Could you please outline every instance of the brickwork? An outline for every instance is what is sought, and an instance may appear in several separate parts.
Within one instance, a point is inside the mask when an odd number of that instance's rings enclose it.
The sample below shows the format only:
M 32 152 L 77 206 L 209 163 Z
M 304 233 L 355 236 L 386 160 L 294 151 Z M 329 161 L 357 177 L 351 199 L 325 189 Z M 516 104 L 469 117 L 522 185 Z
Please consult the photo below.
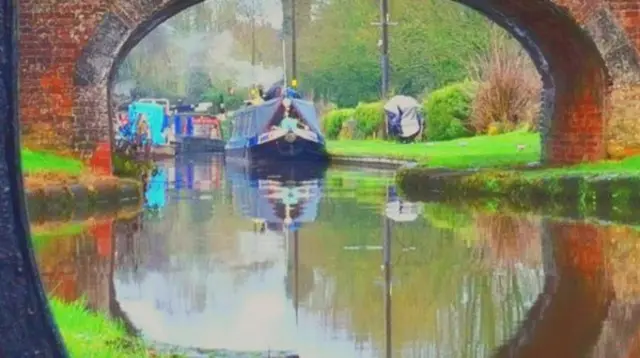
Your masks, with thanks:
M 543 159 L 552 164 L 572 163 L 605 158 L 609 146 L 623 153 L 640 146 L 640 137 L 635 130 L 638 118 L 630 108 L 637 108 L 638 98 L 635 93 L 640 90 L 640 67 L 638 57 L 640 34 L 640 0 L 455 0 L 478 10 L 509 30 L 519 39 L 531 54 L 543 77 L 546 97 L 554 102 L 548 102 L 546 119 L 543 123 Z M 108 144 L 110 135 L 108 88 L 114 67 L 143 36 L 163 21 L 200 0 L 21 0 L 19 4 L 20 18 L 20 111 L 25 142 L 32 147 L 37 146 L 72 152 L 88 160 L 99 143 Z

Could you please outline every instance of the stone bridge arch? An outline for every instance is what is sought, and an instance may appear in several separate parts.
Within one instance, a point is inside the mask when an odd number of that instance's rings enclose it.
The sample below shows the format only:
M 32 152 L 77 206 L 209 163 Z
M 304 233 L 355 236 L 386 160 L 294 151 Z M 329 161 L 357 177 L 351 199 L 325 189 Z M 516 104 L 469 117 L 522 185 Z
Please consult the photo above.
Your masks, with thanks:
M 640 147 L 640 127 L 632 110 L 639 102 L 640 62 L 637 57 L 640 46 L 640 32 L 635 30 L 635 21 L 640 18 L 640 6 L 633 0 L 454 0 L 477 10 L 506 29 L 521 42 L 536 63 L 544 83 L 543 149 L 542 160 L 550 164 L 574 163 L 606 158 L 608 149 L 626 152 Z M 109 102 L 109 85 L 118 64 L 145 35 L 165 20 L 202 0 L 20 0 L 20 106 L 25 141 L 33 146 L 42 146 L 71 151 L 86 158 L 91 156 L 98 143 L 108 142 L 110 137 Z

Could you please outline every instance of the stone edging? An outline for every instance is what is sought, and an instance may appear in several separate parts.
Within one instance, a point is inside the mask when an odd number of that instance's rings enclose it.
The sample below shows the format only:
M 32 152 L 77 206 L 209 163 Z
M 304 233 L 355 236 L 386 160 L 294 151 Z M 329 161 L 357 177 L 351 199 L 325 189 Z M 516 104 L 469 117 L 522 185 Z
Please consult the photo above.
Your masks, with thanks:
M 516 172 L 465 172 L 461 171 L 437 172 L 433 170 L 410 169 L 398 171 L 396 179 L 400 191 L 411 201 L 451 202 L 474 206 L 490 206 L 495 209 L 513 210 L 523 212 L 531 212 L 573 219 L 596 218 L 600 220 L 619 222 L 629 224 L 640 224 L 640 208 L 637 204 L 640 200 L 640 176 L 577 176 L 532 178 L 521 175 Z
M 30 221 L 35 222 L 47 220 L 69 220 L 80 217 L 84 218 L 90 216 L 94 213 L 105 211 L 113 211 L 123 207 L 128 207 L 141 204 L 143 197 L 142 183 L 128 179 L 119 179 L 115 181 L 105 181 L 90 185 L 76 184 L 61 186 L 53 186 L 40 189 L 26 189 L 26 200 Z
M 355 165 L 379 169 L 390 169 L 411 168 L 418 164 L 413 161 L 397 159 L 376 157 L 374 156 L 356 156 L 334 155 L 330 155 L 330 162 L 337 164 Z

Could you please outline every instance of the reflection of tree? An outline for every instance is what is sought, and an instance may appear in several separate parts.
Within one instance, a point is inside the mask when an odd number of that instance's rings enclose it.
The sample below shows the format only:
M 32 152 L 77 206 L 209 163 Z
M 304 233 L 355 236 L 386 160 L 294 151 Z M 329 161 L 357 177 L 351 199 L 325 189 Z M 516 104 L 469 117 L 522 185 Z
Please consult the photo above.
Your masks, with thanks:
M 458 231 L 434 228 L 423 219 L 413 223 L 398 225 L 394 227 L 392 249 L 393 275 L 393 347 L 406 353 L 423 354 L 430 348 L 441 352 L 436 356 L 451 356 L 472 357 L 485 354 L 511 334 L 516 325 L 524 316 L 526 307 L 535 295 L 539 282 L 539 271 L 507 267 L 496 271 L 490 257 L 483 254 L 483 250 L 469 246 Z M 349 251 L 342 248 L 351 245 L 375 247 L 381 245 L 381 217 L 375 205 L 368 209 L 349 200 L 326 199 L 320 204 L 320 217 L 316 223 L 309 225 L 301 250 L 300 260 L 319 272 L 319 278 L 310 300 L 310 309 L 328 318 L 328 325 L 336 329 L 349 328 L 357 342 L 372 341 L 375 347 L 384 348 L 382 273 L 380 267 L 382 260 L 382 250 Z M 413 251 L 402 251 L 409 246 L 415 247 Z

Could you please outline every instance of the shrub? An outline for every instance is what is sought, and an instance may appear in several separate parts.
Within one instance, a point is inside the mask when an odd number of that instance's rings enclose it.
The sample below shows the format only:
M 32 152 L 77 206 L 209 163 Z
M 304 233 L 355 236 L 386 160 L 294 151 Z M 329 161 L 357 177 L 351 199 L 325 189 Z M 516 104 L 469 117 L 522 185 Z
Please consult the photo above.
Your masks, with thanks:
M 329 139 L 337 139 L 339 135 L 343 125 L 343 123 L 353 117 L 355 110 L 353 109 L 347 108 L 345 109 L 337 109 L 329 111 L 323 118 L 322 123 L 323 129 L 328 140 Z
M 383 106 L 383 102 L 375 102 L 371 103 L 360 103 L 355 109 L 353 116 L 357 123 L 356 127 L 359 134 L 366 139 L 373 138 L 383 138 L 385 133 L 385 124 Z
M 151 170 L 155 168 L 154 162 L 150 160 L 141 160 L 132 153 L 116 151 L 113 155 L 113 165 L 114 175 L 121 177 L 139 179 Z
M 424 104 L 426 123 L 426 131 L 425 135 L 428 140 L 435 141 L 449 140 L 474 135 L 470 127 L 468 121 L 475 92 L 476 84 L 468 81 L 449 85 L 432 92 L 427 97 Z
M 478 57 L 470 67 L 470 72 L 473 79 L 479 83 L 478 91 L 474 100 L 470 118 L 470 122 L 477 133 L 495 133 L 497 127 L 502 132 L 523 128 L 534 131 L 537 127 L 540 107 L 540 95 L 542 84 L 540 77 L 533 63 L 528 55 L 515 40 L 509 38 L 503 30 L 494 29 L 491 34 L 491 39 L 488 52 Z

